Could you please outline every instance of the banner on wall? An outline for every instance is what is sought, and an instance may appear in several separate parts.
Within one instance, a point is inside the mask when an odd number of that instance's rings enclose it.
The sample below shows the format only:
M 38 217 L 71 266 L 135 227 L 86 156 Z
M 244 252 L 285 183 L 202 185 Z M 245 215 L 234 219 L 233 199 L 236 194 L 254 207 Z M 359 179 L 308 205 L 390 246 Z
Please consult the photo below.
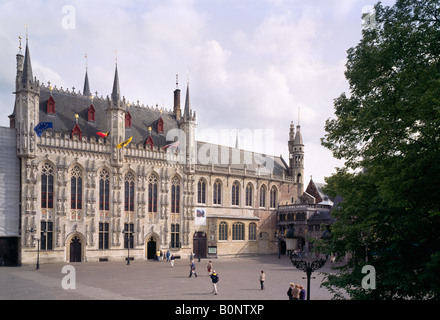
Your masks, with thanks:
M 195 225 L 206 225 L 206 209 L 202 208 L 196 208 L 195 211 Z

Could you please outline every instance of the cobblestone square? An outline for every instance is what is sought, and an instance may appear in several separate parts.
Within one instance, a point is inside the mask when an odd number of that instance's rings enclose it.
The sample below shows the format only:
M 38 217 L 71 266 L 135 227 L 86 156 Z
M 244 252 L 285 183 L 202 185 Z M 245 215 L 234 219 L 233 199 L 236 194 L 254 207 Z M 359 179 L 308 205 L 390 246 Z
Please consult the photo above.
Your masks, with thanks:
M 305 272 L 295 269 L 287 256 L 282 256 L 280 260 L 275 254 L 255 257 L 225 258 L 211 259 L 214 268 L 220 277 L 218 288 L 218 295 L 212 294 L 212 285 L 207 270 L 208 259 L 195 260 L 197 277 L 188 278 L 190 271 L 190 259 L 177 259 L 173 268 L 168 261 L 149 261 L 133 260 L 128 266 L 125 261 L 42 264 L 39 270 L 35 270 L 35 265 L 29 265 L 18 267 L 0 267 L 0 300 L 19 300 L 145 300 L 288 300 L 287 293 L 290 282 L 301 284 L 306 288 L 307 283 Z M 311 300 L 330 300 L 333 296 L 324 288 L 319 287 L 324 276 L 319 272 L 332 272 L 328 261 L 325 266 L 312 274 L 311 287 Z M 63 281 L 71 280 L 74 275 L 75 289 L 63 289 Z M 262 269 L 266 273 L 266 279 L 263 290 L 260 289 L 259 276 Z M 62 272 L 65 265 L 74 266 L 74 272 Z

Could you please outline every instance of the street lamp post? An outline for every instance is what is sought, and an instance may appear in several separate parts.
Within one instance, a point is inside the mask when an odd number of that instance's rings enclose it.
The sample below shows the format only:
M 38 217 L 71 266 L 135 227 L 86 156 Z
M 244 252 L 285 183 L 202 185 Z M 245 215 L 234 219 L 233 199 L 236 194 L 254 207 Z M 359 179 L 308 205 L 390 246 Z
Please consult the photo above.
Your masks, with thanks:
M 306 272 L 307 280 L 307 300 L 310 300 L 310 281 L 312 272 L 317 270 L 323 267 L 328 259 L 322 259 L 311 262 L 307 262 L 303 260 L 294 260 L 292 254 L 291 254 L 290 258 L 293 265 L 294 266 L 298 269 L 303 271 Z
M 37 255 L 36 270 L 39 270 L 40 266 L 39 259 L 40 243 L 40 238 L 36 238 L 35 236 L 36 230 L 33 228 L 29 229 L 31 230 L 27 229 L 32 233 L 32 238 L 36 240 L 37 240 Z M 46 231 L 44 231 L 44 234 L 46 234 Z
M 39 262 L 39 253 L 40 243 L 40 239 L 38 238 L 36 238 L 37 242 L 37 259 L 36 270 L 39 270 L 40 267 Z
M 321 258 L 323 259 L 316 260 L 312 262 L 307 262 L 301 259 L 302 260 L 295 260 L 293 259 L 292 250 L 290 253 L 290 259 L 294 267 L 305 272 L 306 272 L 307 280 L 307 290 L 306 294 L 307 300 L 310 300 L 310 281 L 312 273 L 313 272 L 323 267 L 327 261 L 328 259 L 328 254 L 325 259 Z M 325 240 L 329 240 L 331 237 L 330 226 L 328 225 L 327 224 L 326 228 L 321 237 L 321 239 Z
M 127 246 L 128 252 L 127 261 L 127 265 L 130 265 L 130 257 L 129 250 L 130 252 L 130 247 L 132 236 L 134 233 L 134 232 L 130 230 L 130 226 L 129 224 L 128 230 L 124 230 L 121 232 L 125 235 L 123 236 L 127 235 Z

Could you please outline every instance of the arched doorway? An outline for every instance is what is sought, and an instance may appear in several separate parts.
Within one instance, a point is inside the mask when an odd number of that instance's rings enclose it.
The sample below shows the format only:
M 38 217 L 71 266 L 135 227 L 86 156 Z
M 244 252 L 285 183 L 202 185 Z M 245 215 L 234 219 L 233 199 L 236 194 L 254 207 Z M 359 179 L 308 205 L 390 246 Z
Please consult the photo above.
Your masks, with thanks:
M 156 242 L 152 236 L 147 243 L 147 259 L 154 259 L 156 251 Z
M 207 238 L 206 233 L 202 232 L 195 232 L 193 236 L 193 251 L 195 255 L 196 258 L 206 258 L 207 252 Z
M 279 247 L 280 253 L 281 255 L 285 255 L 286 253 L 286 242 L 283 240 L 281 240 L 280 243 L 280 249 Z
M 77 236 L 73 236 L 70 242 L 70 262 L 81 262 L 82 260 L 82 248 L 81 239 Z

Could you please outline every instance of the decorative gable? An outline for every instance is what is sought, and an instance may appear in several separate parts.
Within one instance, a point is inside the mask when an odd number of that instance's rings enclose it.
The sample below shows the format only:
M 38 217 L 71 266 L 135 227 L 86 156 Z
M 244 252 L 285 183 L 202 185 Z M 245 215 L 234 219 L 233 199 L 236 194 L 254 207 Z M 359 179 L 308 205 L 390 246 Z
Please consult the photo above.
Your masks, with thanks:
M 74 127 L 71 132 L 71 138 L 74 139 L 72 138 L 76 135 L 78 135 L 80 141 L 82 138 L 82 132 L 78 124 L 78 122 Z
M 132 118 L 130 112 L 127 112 L 125 118 L 125 127 L 127 128 L 131 128 L 131 120 Z
M 88 121 L 96 122 L 95 121 L 95 109 L 93 105 L 94 104 L 91 104 L 88 110 L 88 114 L 87 112 L 88 117 Z
M 157 132 L 159 133 L 163 133 L 164 131 L 164 122 L 162 118 L 163 117 L 160 117 L 157 122 Z
M 48 100 L 47 103 L 47 114 L 55 114 L 55 100 L 54 100 L 52 95 L 51 95 Z
M 151 134 L 145 141 L 145 147 L 149 146 L 152 151 L 154 144 L 153 137 L 152 139 Z

